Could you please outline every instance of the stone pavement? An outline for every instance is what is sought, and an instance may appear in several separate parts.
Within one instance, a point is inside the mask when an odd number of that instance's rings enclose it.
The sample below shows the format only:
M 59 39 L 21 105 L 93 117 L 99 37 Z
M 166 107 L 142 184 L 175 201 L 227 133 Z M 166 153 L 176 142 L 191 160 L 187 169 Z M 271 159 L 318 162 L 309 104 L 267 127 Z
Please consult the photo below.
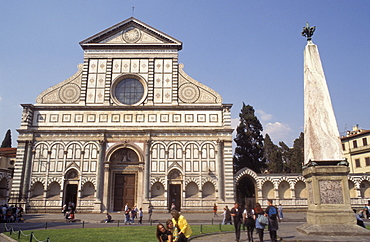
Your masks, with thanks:
M 118 221 L 124 226 L 124 217 L 123 213 L 109 213 L 113 216 L 114 223 L 105 224 L 100 222 L 105 218 L 105 214 L 76 214 L 76 223 L 65 223 L 62 213 L 54 214 L 42 214 L 24 214 L 25 222 L 26 223 L 18 224 L 23 226 L 22 230 L 28 227 L 31 229 L 42 229 L 48 222 L 48 228 L 61 229 L 76 227 L 81 227 L 82 222 L 87 225 L 85 227 L 95 227 L 117 226 Z M 305 213 L 284 213 L 284 219 L 279 225 L 280 227 L 277 234 L 281 241 L 303 241 L 307 242 L 316 241 L 355 241 L 359 242 L 366 241 L 370 241 L 370 238 L 365 237 L 324 236 L 307 236 L 297 231 L 296 227 L 303 224 L 305 221 Z M 182 213 L 191 225 L 196 226 L 202 224 L 219 224 L 222 220 L 222 216 L 214 217 L 213 213 Z M 192 237 L 190 241 L 194 242 L 201 241 L 209 241 L 226 242 L 235 241 L 235 233 L 220 233 L 209 235 L 205 235 Z M 153 213 L 152 218 L 152 226 L 159 222 L 165 223 L 166 220 L 171 218 L 170 213 Z M 150 225 L 147 214 L 144 214 L 143 225 Z M 246 232 L 242 231 L 241 234 L 241 241 L 248 241 L 247 238 Z M 269 233 L 265 229 L 264 237 L 264 241 L 269 241 Z M 254 240 L 258 242 L 258 235 L 254 233 Z M 370 225 L 370 220 L 368 220 L 364 223 Z M 1 236 L 0 241 L 5 241 Z

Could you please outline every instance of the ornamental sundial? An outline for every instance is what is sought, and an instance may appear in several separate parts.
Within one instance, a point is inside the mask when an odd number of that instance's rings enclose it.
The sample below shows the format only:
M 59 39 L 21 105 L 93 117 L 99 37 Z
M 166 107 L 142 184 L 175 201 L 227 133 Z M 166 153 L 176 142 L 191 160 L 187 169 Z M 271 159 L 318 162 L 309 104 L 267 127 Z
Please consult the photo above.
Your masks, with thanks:
M 140 40 L 141 36 L 141 31 L 138 29 L 134 27 L 129 27 L 129 28 L 124 31 L 123 30 L 122 36 L 124 40 L 125 41 L 129 43 L 135 43 Z

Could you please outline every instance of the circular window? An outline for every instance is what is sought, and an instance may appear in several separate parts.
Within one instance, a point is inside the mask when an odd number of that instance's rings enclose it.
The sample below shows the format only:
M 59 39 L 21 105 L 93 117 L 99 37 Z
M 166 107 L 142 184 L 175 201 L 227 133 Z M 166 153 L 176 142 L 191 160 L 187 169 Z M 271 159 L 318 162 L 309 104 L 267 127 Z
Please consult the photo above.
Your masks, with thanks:
M 114 89 L 113 93 L 116 100 L 121 103 L 127 105 L 132 105 L 137 103 L 143 99 L 145 90 L 143 83 L 139 80 L 131 77 L 130 78 L 126 78 L 121 80 L 122 81 L 118 81 L 114 88 Z

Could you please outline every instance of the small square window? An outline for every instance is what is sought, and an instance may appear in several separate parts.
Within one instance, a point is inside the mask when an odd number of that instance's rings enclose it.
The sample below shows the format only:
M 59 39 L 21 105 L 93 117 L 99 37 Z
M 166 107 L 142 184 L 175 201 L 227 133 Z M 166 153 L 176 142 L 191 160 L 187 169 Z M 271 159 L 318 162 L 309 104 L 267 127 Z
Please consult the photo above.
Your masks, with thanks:
M 366 136 L 365 138 L 362 139 L 363 143 L 363 146 L 367 146 L 368 145 Z
M 370 166 L 370 157 L 366 157 L 365 160 L 365 162 L 366 166 Z
M 360 163 L 360 159 L 355 159 L 355 163 L 356 167 L 361 167 Z

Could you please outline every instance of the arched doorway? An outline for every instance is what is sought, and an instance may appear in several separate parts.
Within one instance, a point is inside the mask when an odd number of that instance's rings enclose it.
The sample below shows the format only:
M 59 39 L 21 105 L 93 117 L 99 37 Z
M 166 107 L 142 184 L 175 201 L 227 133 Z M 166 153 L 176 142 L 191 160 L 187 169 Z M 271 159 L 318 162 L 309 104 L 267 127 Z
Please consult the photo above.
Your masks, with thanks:
M 70 202 L 76 204 L 77 204 L 79 176 L 78 171 L 75 169 L 71 169 L 66 173 L 65 178 L 64 196 L 64 200 L 63 204 L 67 204 Z
M 181 204 L 182 190 L 181 186 L 182 182 L 182 175 L 179 170 L 175 169 L 168 174 L 168 210 L 170 210 L 173 202 L 174 206 L 175 204 L 175 209 L 179 211 L 181 211 Z
M 113 178 L 113 192 L 112 196 L 113 200 L 113 211 L 123 211 L 126 204 L 131 208 L 136 204 L 136 174 L 134 170 L 126 171 L 124 170 L 128 167 L 132 167 L 132 165 L 137 165 L 139 162 L 139 157 L 137 153 L 133 149 L 125 147 L 115 150 L 110 159 Z
M 250 201 L 251 205 L 254 207 L 256 200 L 256 189 L 254 179 L 247 175 L 245 175 L 241 178 L 240 178 L 236 185 L 236 200 L 243 208 L 247 202 L 248 201 Z

